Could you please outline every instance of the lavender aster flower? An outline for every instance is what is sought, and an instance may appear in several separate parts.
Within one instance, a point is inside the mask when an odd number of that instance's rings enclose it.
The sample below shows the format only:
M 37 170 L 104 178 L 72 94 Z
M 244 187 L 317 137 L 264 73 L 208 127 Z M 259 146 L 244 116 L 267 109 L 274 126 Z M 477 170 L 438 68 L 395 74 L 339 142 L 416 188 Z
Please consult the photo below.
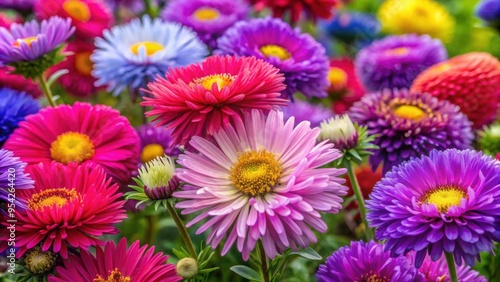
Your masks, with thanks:
M 279 19 L 265 18 L 267 19 L 253 19 L 249 21 L 241 21 L 237 23 L 231 28 L 226 31 L 223 36 L 217 40 L 218 49 L 213 52 L 219 54 L 235 54 L 241 56 L 253 56 L 266 61 L 278 68 L 284 74 L 287 87 L 282 93 L 286 97 L 293 98 L 292 95 L 297 92 L 301 92 L 308 97 L 317 97 L 322 98 L 327 96 L 326 89 L 328 85 L 327 75 L 329 70 L 329 62 L 326 56 L 325 49 L 308 34 L 302 33 L 297 29 L 293 29 L 286 23 Z
M 216 40 L 230 27 L 238 21 L 246 18 L 250 10 L 249 2 L 242 0 L 173 0 L 168 2 L 166 7 L 162 12 L 161 16 L 165 21 L 177 22 L 193 29 L 198 35 L 201 40 L 212 48 L 216 48 Z
M 96 86 L 108 85 L 107 89 L 117 95 L 128 87 L 133 90 L 145 88 L 147 83 L 154 80 L 157 75 L 164 75 L 170 67 L 185 66 L 203 60 L 208 53 L 206 46 L 199 40 L 193 31 L 176 23 L 167 23 L 158 18 L 152 19 L 148 16 L 143 16 L 142 20 L 137 18 L 122 26 L 116 26 L 104 32 L 104 38 L 97 38 L 95 42 L 96 48 L 91 57 L 95 67 L 91 74 L 97 78 Z
M 11 151 L 0 149 L 0 203 L 5 202 L 11 203 L 12 199 L 16 201 L 14 203 L 18 209 L 25 209 L 27 203 L 21 202 L 16 199 L 9 197 L 9 189 L 13 188 L 18 189 L 29 189 L 34 187 L 34 182 L 24 170 L 26 166 L 26 163 L 22 162 L 18 157 L 14 157 L 14 155 Z M 9 181 L 11 178 L 14 182 Z
M 297 123 L 304 121 L 308 121 L 311 123 L 311 127 L 318 127 L 322 121 L 326 120 L 333 116 L 333 112 L 329 109 L 324 107 L 321 105 L 314 105 L 302 100 L 297 100 L 292 103 L 288 103 L 286 107 L 281 108 L 284 113 L 285 120 L 293 116 Z
M 0 0 L 0 8 L 7 9 L 27 10 L 26 11 L 32 10 L 35 0 Z
M 166 155 L 172 157 L 179 155 L 180 151 L 178 147 L 174 143 L 173 139 L 171 135 L 171 130 L 169 130 L 164 127 L 156 127 L 151 124 L 147 124 L 141 126 L 137 128 L 137 132 L 141 142 L 141 160 L 143 164 L 154 159 L 159 156 Z
M 383 172 L 386 172 L 399 163 L 412 157 L 426 155 L 433 149 L 443 150 L 449 148 L 465 149 L 470 148 L 473 137 L 471 130 L 471 123 L 460 111 L 459 107 L 444 100 L 440 101 L 428 94 L 411 93 L 406 90 L 397 90 L 391 91 L 387 89 L 382 92 L 369 94 L 365 96 L 351 107 L 349 114 L 352 120 L 363 126 L 367 126 L 369 135 L 377 135 L 373 143 L 380 147 L 369 159 L 374 170 L 383 161 Z
M 142 0 L 104 0 L 104 1 L 111 9 L 112 10 L 121 8 L 119 7 L 124 7 L 130 9 L 132 12 L 137 13 L 143 10 L 144 8 L 144 1 Z
M 258 240 L 262 241 L 266 256 L 272 258 L 289 247 L 296 249 L 317 241 L 316 237 L 310 228 L 324 233 L 328 228 L 319 212 L 336 213 L 341 209 L 342 196 L 347 193 L 347 188 L 343 186 L 344 180 L 338 177 L 347 170 L 321 167 L 341 157 L 341 153 L 326 141 L 316 144 L 319 128 L 310 128 L 308 122 L 303 122 L 294 127 L 294 117 L 283 122 L 283 112 L 272 110 L 267 117 L 260 111 L 254 110 L 245 114 L 242 122 L 237 122 L 235 126 L 229 125 L 215 133 L 213 142 L 197 136 L 191 138 L 190 145 L 200 153 L 188 152 L 179 156 L 178 163 L 183 167 L 176 171 L 180 180 L 186 182 L 179 191 L 174 192 L 174 197 L 186 200 L 177 203 L 176 208 L 183 209 L 183 214 L 202 212 L 186 226 L 190 227 L 204 219 L 208 220 L 197 230 L 199 234 L 211 228 L 207 241 L 215 248 L 224 238 L 223 256 L 235 243 L 246 261 Z
M 414 80 L 422 71 L 439 62 L 444 61 L 447 57 L 447 53 L 442 43 L 437 39 L 433 39 L 427 35 L 403 35 L 399 36 L 389 36 L 385 38 L 374 42 L 359 52 L 356 58 L 355 64 L 361 81 L 368 90 L 377 91 L 387 88 L 391 89 L 396 88 L 409 88 Z
M 405 257 L 392 258 L 389 252 L 384 250 L 383 246 L 373 241 L 367 243 L 360 241 L 361 242 L 352 241 L 349 247 L 343 247 L 339 249 L 326 259 L 325 264 L 320 265 L 319 269 L 316 275 L 318 282 L 335 282 L 358 281 L 416 282 L 425 281 L 424 277 L 407 261 Z
M 0 88 L 0 147 L 2 146 L 13 131 L 18 127 L 18 123 L 24 120 L 27 115 L 33 114 L 38 112 L 40 108 L 38 101 L 23 92 L 18 92 L 8 88 Z
M 456 264 L 461 265 L 464 260 L 467 265 L 474 265 L 481 251 L 492 251 L 493 240 L 499 240 L 500 228 L 500 162 L 477 151 L 449 149 L 445 151 L 434 150 L 427 156 L 411 160 L 393 168 L 375 187 L 367 203 L 368 212 L 367 217 L 371 227 L 377 228 L 376 237 L 381 240 L 386 240 L 386 250 L 390 250 L 392 256 L 402 255 L 416 250 L 415 263 L 417 269 L 421 266 L 428 252 L 432 261 L 440 260 L 444 252 L 453 254 Z

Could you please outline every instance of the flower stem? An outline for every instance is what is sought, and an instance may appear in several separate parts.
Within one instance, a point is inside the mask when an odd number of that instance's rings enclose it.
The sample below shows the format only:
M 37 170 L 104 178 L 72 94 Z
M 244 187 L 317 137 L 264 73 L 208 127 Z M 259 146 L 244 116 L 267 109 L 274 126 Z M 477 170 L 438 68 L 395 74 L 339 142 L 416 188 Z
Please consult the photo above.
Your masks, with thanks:
M 181 236 L 190 254 L 193 259 L 197 260 L 197 254 L 194 247 L 193 243 L 188 233 L 186 228 L 178 214 L 175 209 L 170 202 L 171 201 L 167 201 L 166 206 L 167 209 L 170 214 L 174 220 L 179 230 Z
M 268 263 L 267 259 L 263 245 L 261 241 L 260 240 L 258 244 L 259 246 L 259 250 L 261 263 L 262 269 L 263 278 L 264 282 L 269 282 L 270 280 L 269 274 Z
M 455 263 L 454 260 L 453 253 L 447 252 L 445 252 L 445 255 L 448 266 L 449 271 L 450 275 L 450 281 L 453 282 L 458 282 L 458 280 Z
M 57 106 L 56 105 L 55 101 L 54 101 L 52 93 L 49 86 L 48 86 L 47 82 L 44 77 L 43 74 L 40 74 L 39 79 L 40 85 L 41 85 L 44 92 L 50 105 L 53 107 Z
M 148 15 L 153 18 L 154 16 L 155 18 L 155 11 L 153 9 L 151 2 L 151 0 L 144 0 L 145 10 Z
M 153 242 L 153 235 L 155 232 L 156 226 L 155 221 L 156 223 L 156 219 L 155 217 L 151 215 L 147 215 L 146 218 L 147 224 L 147 228 L 145 236 L 145 241 L 147 245 L 151 245 Z
M 351 181 L 352 186 L 358 205 L 359 210 L 362 220 L 363 224 L 365 225 L 366 237 L 368 241 L 374 238 L 373 231 L 369 226 L 366 217 L 367 211 L 365 205 L 363 196 L 356 177 L 352 167 L 351 162 L 346 160 L 345 165 L 347 169 L 348 175 Z

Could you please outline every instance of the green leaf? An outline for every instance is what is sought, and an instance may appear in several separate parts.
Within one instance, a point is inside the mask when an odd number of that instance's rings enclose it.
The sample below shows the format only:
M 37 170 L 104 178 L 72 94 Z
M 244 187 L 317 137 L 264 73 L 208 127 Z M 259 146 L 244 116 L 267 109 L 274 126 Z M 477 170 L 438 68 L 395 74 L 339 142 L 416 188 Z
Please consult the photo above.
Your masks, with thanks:
M 52 87 L 51 86 L 57 79 L 66 74 L 70 72 L 66 69 L 62 69 L 53 73 L 48 79 L 47 83 L 48 87 Z
M 232 271 L 243 277 L 252 281 L 263 281 L 262 277 L 254 270 L 246 266 L 242 265 L 235 265 L 237 266 L 233 266 L 229 269 Z
M 307 259 L 314 260 L 322 260 L 322 258 L 316 251 L 309 247 L 307 248 L 306 248 L 297 252 L 293 252 L 290 254 L 295 254 Z

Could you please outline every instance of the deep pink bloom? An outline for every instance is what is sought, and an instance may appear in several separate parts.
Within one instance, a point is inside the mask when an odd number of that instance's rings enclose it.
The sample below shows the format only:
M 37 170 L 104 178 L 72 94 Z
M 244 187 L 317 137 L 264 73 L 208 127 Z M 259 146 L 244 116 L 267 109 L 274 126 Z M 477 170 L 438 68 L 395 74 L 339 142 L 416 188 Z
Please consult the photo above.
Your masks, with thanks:
M 120 182 L 126 182 L 130 179 L 131 171 L 137 169 L 140 151 L 140 141 L 134 129 L 126 118 L 120 115 L 118 111 L 107 106 L 76 102 L 73 106 L 61 105 L 54 108 L 50 107 L 42 110 L 38 114 L 27 116 L 26 121 L 19 123 L 19 128 L 14 131 L 5 144 L 4 148 L 13 152 L 15 156 L 19 157 L 30 165 L 55 161 L 65 164 L 75 161 L 80 164 L 89 163 L 93 166 L 101 165 L 109 176 Z
M 268 63 L 253 57 L 219 56 L 211 56 L 200 64 L 193 64 L 183 68 L 171 69 L 165 78 L 158 77 L 156 81 L 148 84 L 152 98 L 145 97 L 141 105 L 154 107 L 146 115 L 155 117 L 154 121 L 158 121 L 158 126 L 167 125 L 167 129 L 173 129 L 172 135 L 176 144 L 186 144 L 192 136 L 208 137 L 227 125 L 240 121 L 244 113 L 252 109 L 269 110 L 275 105 L 286 105 L 287 100 L 279 97 L 281 91 L 285 88 L 283 75 L 279 74 L 279 70 Z
M 11 73 L 15 69 L 9 66 L 5 66 L 0 68 L 0 85 L 16 90 L 23 92 L 23 91 L 35 98 L 41 97 L 43 93 L 42 93 L 39 87 L 32 79 L 28 79 L 19 74 L 15 74 Z
M 83 39 L 91 39 L 95 37 L 101 36 L 103 31 L 111 27 L 112 21 L 112 15 L 108 8 L 102 1 L 96 0 L 45 0 L 41 1 L 36 1 L 34 5 L 34 11 L 38 19 L 47 19 L 53 16 L 59 16 L 63 18 L 71 18 L 73 26 L 76 28 L 75 35 Z
M 306 247 L 317 240 L 311 228 L 326 233 L 327 227 L 319 212 L 336 213 L 342 208 L 342 196 L 347 193 L 347 188 L 341 184 L 346 180 L 338 177 L 347 170 L 321 167 L 341 157 L 341 153 L 326 141 L 316 144 L 316 139 L 320 131 L 319 127 L 311 129 L 308 122 L 302 122 L 295 126 L 293 117 L 284 122 L 283 113 L 274 110 L 270 112 L 267 118 L 261 111 L 255 110 L 244 114 L 243 122 L 239 122 L 215 133 L 213 143 L 200 137 L 193 137 L 189 144 L 200 153 L 188 152 L 179 156 L 178 163 L 183 167 L 177 170 L 178 179 L 187 183 L 173 196 L 186 200 L 176 204 L 177 208 L 183 209 L 182 214 L 201 212 L 197 217 L 187 224 L 188 228 L 203 220 L 208 219 L 198 230 L 198 234 L 211 229 L 207 240 L 214 248 L 225 238 L 225 244 L 222 250 L 223 255 L 235 244 L 246 261 L 258 240 L 262 241 L 266 256 L 273 258 L 288 248 Z
M 20 248 L 17 254 L 18 258 L 28 250 L 41 243 L 43 252 L 49 250 L 59 254 L 64 258 L 68 257 L 68 244 L 75 248 L 80 247 L 84 249 L 90 246 L 102 244 L 98 236 L 115 233 L 118 231 L 112 224 L 120 222 L 127 216 L 123 207 L 124 203 L 118 190 L 117 184 L 113 184 L 111 179 L 107 178 L 102 168 L 85 165 L 79 166 L 74 163 L 67 166 L 53 162 L 49 164 L 41 164 L 29 167 L 27 171 L 35 182 L 35 189 L 16 190 L 16 196 L 27 201 L 28 208 L 25 212 L 20 211 L 16 212 L 16 247 Z M 2 239 L 9 235 L 2 229 Z M 7 221 L 2 221 L 7 226 Z
M 161 253 L 154 253 L 155 249 L 154 246 L 148 249 L 148 245 L 140 246 L 140 242 L 136 241 L 127 249 L 126 239 L 122 238 L 116 246 L 114 242 L 108 241 L 104 248 L 97 247 L 95 256 L 85 250 L 80 251 L 80 256 L 72 255 L 69 260 L 64 260 L 64 266 L 58 266 L 56 269 L 57 275 L 48 277 L 50 282 L 65 282 L 69 281 L 76 282 L 101 281 L 163 282 L 173 282 L 183 280 L 176 274 L 175 265 L 166 263 L 168 256 Z

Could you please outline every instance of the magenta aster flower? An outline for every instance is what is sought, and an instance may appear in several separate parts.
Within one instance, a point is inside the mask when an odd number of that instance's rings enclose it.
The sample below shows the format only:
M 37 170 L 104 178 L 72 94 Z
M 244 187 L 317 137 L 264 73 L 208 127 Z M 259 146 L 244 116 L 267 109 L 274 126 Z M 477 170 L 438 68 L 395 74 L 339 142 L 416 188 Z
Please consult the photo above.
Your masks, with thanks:
M 350 246 L 346 246 L 339 249 L 326 259 L 325 264 L 320 265 L 319 269 L 316 275 L 318 282 L 335 282 L 358 281 L 376 281 L 399 282 L 422 282 L 426 281 L 421 273 L 403 257 L 392 258 L 389 251 L 384 251 L 384 246 L 372 241 L 368 243 L 360 241 L 359 242 L 353 241 Z
M 214 249 L 222 240 L 226 238 L 222 253 L 226 254 L 234 243 L 246 261 L 259 239 L 262 241 L 266 255 L 272 258 L 289 247 L 295 249 L 308 246 L 311 242 L 316 242 L 316 237 L 310 228 L 324 233 L 328 228 L 319 212 L 337 213 L 341 208 L 342 198 L 347 192 L 347 188 L 341 185 L 345 181 L 339 177 L 346 169 L 320 168 L 342 156 L 332 143 L 323 142 L 316 144 L 319 128 L 310 128 L 308 122 L 303 122 L 294 127 L 294 117 L 283 122 L 283 112 L 272 110 L 266 118 L 262 111 L 255 110 L 245 114 L 243 121 L 214 133 L 214 143 L 200 137 L 193 137 L 189 144 L 200 153 L 188 152 L 179 156 L 178 163 L 183 166 L 176 171 L 180 180 L 186 182 L 181 191 L 174 192 L 174 197 L 186 199 L 175 206 L 184 210 L 183 215 L 201 211 L 197 217 L 186 225 L 190 227 L 204 219 L 209 219 L 197 230 L 197 234 L 211 229 L 208 241 Z
M 386 240 L 386 250 L 390 250 L 393 256 L 405 254 L 416 250 L 415 265 L 420 268 L 428 252 L 432 261 L 436 261 L 441 258 L 444 252 L 452 253 L 457 264 L 461 265 L 462 261 L 473 266 L 481 251 L 492 251 L 494 241 L 499 240 L 500 228 L 500 163 L 490 157 L 474 151 L 450 149 L 445 151 L 431 151 L 430 155 L 408 161 L 396 167 L 377 183 L 367 203 L 368 212 L 367 217 L 371 227 L 377 228 L 376 237 L 381 240 Z
M 174 143 L 171 131 L 163 127 L 156 127 L 151 124 L 146 124 L 137 128 L 137 132 L 140 139 L 141 145 L 141 162 L 145 163 L 154 159 L 159 156 L 166 155 L 172 157 L 179 155 L 180 151 L 178 146 Z
M 435 64 L 447 59 L 447 51 L 439 39 L 433 39 L 427 35 L 412 35 L 390 36 L 383 39 L 376 41 L 359 52 L 356 59 L 356 68 L 362 82 L 367 89 L 373 91 L 379 91 L 386 88 L 390 89 L 397 88 L 409 88 L 414 80 L 422 71 Z
M 458 107 L 446 101 L 440 101 L 428 94 L 411 93 L 406 90 L 386 90 L 382 92 L 366 95 L 351 107 L 349 114 L 352 120 L 362 126 L 367 126 L 369 135 L 377 135 L 373 143 L 379 147 L 369 159 L 374 171 L 382 162 L 384 173 L 401 162 L 417 156 L 426 155 L 433 149 L 443 150 L 449 148 L 466 149 L 470 148 L 473 137 L 471 130 L 471 123 Z
M 167 5 L 161 14 L 162 18 L 167 21 L 176 22 L 189 27 L 195 31 L 203 42 L 213 48 L 216 48 L 216 40 L 230 27 L 237 22 L 246 18 L 250 11 L 250 7 L 247 1 L 241 0 L 172 0 L 167 3 Z
M 144 282 L 148 281 L 163 282 L 174 282 L 182 280 L 176 273 L 175 265 L 166 262 L 169 256 L 159 253 L 155 253 L 154 246 L 149 248 L 148 245 L 140 246 L 140 241 L 135 241 L 128 249 L 125 237 L 117 245 L 112 241 L 107 242 L 104 248 L 97 247 L 95 256 L 85 250 L 81 250 L 80 255 L 71 255 L 69 260 L 64 260 L 64 266 L 60 266 L 56 267 L 56 275 L 48 278 L 50 282 L 65 282 L 69 281 L 78 282 L 85 282 L 92 281 L 96 282 L 107 281 L 131 281 Z
M 280 19 L 265 18 L 239 22 L 225 32 L 223 36 L 217 40 L 218 49 L 213 52 L 219 54 L 235 54 L 241 56 L 253 56 L 266 61 L 278 68 L 284 75 L 287 88 L 281 92 L 286 97 L 292 98 L 292 95 L 297 92 L 301 92 L 308 97 L 316 97 L 323 98 L 327 96 L 326 90 L 329 84 L 327 77 L 329 69 L 329 61 L 325 49 L 308 34 L 302 33 L 298 29 L 294 29 Z

